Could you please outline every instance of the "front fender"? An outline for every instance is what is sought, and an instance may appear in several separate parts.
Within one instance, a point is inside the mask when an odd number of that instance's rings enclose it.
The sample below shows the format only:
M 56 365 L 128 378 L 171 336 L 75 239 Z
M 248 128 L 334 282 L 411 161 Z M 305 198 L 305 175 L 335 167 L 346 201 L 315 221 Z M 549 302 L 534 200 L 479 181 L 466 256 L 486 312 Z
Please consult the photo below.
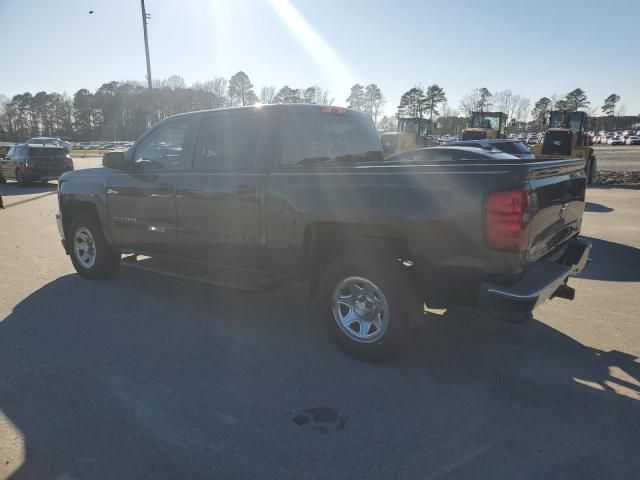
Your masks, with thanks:
M 101 168 L 94 169 L 80 170 L 66 173 L 61 176 L 59 180 L 59 206 L 64 225 L 68 226 L 69 218 L 66 217 L 74 212 L 73 210 L 85 206 L 94 209 L 102 228 L 105 236 L 108 242 L 112 243 L 113 239 L 111 233 L 108 210 L 106 190 L 107 180 L 111 174 L 110 170 Z

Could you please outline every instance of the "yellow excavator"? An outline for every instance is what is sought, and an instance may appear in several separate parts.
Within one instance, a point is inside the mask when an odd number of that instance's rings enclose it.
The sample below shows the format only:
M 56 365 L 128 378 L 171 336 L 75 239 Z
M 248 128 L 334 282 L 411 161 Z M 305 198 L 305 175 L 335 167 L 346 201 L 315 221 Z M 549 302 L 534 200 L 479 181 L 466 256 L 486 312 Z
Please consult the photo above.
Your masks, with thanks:
M 585 112 L 564 110 L 550 112 L 548 126 L 545 134 L 543 143 L 532 146 L 532 151 L 537 159 L 550 159 L 562 157 L 567 158 L 582 158 L 585 162 L 585 170 L 587 177 L 587 183 L 591 184 L 596 174 L 597 164 L 594 149 L 589 144 L 589 140 L 585 132 L 585 124 L 588 119 Z
M 506 139 L 505 129 L 508 116 L 502 112 L 472 112 L 470 126 L 462 132 L 461 140 L 468 140 L 501 139 Z
M 397 132 L 389 132 L 381 134 L 380 138 L 381 140 L 384 157 L 418 148 L 426 147 L 431 145 L 429 134 L 431 130 L 431 123 L 428 119 L 420 118 L 398 118 L 398 128 Z

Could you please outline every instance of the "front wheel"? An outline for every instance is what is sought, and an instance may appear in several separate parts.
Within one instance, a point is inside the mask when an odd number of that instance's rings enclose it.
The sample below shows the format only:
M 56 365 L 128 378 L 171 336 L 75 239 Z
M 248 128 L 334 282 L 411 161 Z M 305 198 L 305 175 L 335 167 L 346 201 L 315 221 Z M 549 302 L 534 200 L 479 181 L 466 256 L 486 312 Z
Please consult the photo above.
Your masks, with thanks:
M 596 174 L 596 160 L 594 155 L 591 155 L 588 160 L 587 163 L 586 168 L 587 184 L 591 184 L 594 182 Z
M 94 280 L 108 278 L 117 270 L 120 262 L 120 253 L 109 245 L 98 222 L 91 215 L 80 214 L 72 220 L 69 230 L 69 249 L 72 262 L 77 272 L 85 278 Z
M 418 308 L 419 303 L 408 274 L 395 259 L 383 259 L 373 253 L 371 255 L 355 254 L 348 254 L 331 262 L 322 273 L 314 301 L 315 307 L 326 330 L 341 349 L 352 356 L 366 360 L 379 360 L 395 354 L 408 339 L 409 319 L 413 309 Z

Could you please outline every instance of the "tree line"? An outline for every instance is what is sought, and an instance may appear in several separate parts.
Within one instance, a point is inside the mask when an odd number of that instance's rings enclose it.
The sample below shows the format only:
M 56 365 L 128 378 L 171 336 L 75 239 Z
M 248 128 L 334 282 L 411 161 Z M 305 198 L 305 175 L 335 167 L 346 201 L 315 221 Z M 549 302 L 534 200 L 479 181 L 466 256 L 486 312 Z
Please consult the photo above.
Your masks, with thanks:
M 131 140 L 137 138 L 148 128 L 162 119 L 175 114 L 199 110 L 251 105 L 258 103 L 303 103 L 332 104 L 334 100 L 325 89 L 315 85 L 300 89 L 286 85 L 277 90 L 274 86 L 264 86 L 257 94 L 248 75 L 241 71 L 228 79 L 221 77 L 187 86 L 182 77 L 174 75 L 162 80 L 154 80 L 152 90 L 139 81 L 112 81 L 104 84 L 93 92 L 87 89 L 80 89 L 71 96 L 54 92 L 22 93 L 9 98 L 0 95 L 0 138 L 4 140 L 19 141 L 35 136 L 50 136 L 82 141 L 105 140 Z
M 162 80 L 154 80 L 152 89 L 137 81 L 112 81 L 104 84 L 93 92 L 83 87 L 72 96 L 55 92 L 22 93 L 9 98 L 0 95 L 0 139 L 18 142 L 32 136 L 55 136 L 78 141 L 109 140 L 131 140 L 137 138 L 149 127 L 168 116 L 189 111 L 245 105 L 279 103 L 302 103 L 333 104 L 334 100 L 328 91 L 315 84 L 306 88 L 263 86 L 257 94 L 248 75 L 242 70 L 228 79 L 221 77 L 187 86 L 182 77 L 174 75 Z M 615 114 L 624 115 L 624 106 L 618 107 L 620 96 L 614 93 L 608 96 L 600 107 L 592 108 L 585 92 L 580 87 L 562 96 L 554 95 L 540 98 L 531 106 L 531 100 L 510 90 L 491 92 L 487 87 L 475 88 L 460 99 L 458 108 L 450 108 L 444 88 L 435 83 L 427 87 L 415 86 L 402 94 L 395 115 L 383 115 L 387 101 L 378 85 L 371 83 L 366 85 L 356 84 L 351 87 L 349 96 L 345 100 L 349 108 L 368 113 L 381 131 L 395 131 L 398 117 L 420 118 L 430 122 L 432 132 L 457 134 L 466 126 L 472 111 L 500 111 L 507 114 L 509 127 L 543 128 L 548 113 L 553 110 L 586 110 L 593 116 L 600 110 L 604 115 L 600 119 L 601 128 L 611 128 L 608 124 L 615 121 Z

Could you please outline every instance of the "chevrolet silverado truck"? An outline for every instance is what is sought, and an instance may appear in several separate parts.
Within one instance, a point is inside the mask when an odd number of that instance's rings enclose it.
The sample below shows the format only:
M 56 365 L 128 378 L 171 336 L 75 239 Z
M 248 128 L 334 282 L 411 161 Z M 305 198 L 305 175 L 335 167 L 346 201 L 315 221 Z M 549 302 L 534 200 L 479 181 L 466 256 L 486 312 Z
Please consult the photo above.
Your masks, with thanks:
M 365 114 L 340 107 L 311 105 L 267 105 L 187 113 L 165 119 L 146 132 L 127 152 L 106 153 L 102 167 L 67 172 L 59 178 L 57 221 L 64 248 L 78 273 L 89 280 L 110 277 L 122 262 L 159 261 L 154 268 L 165 273 L 191 271 L 194 279 L 208 278 L 212 283 L 257 290 L 288 280 L 307 282 L 316 314 L 338 345 L 350 354 L 367 359 L 381 358 L 398 350 L 406 340 L 413 320 L 430 306 L 476 305 L 505 320 L 521 318 L 552 297 L 572 299 L 575 291 L 567 285 L 568 278 L 584 269 L 592 245 L 579 237 L 585 202 L 584 162 L 580 160 L 526 161 L 501 152 L 465 147 L 443 147 L 407 152 L 384 160 L 375 126 Z

